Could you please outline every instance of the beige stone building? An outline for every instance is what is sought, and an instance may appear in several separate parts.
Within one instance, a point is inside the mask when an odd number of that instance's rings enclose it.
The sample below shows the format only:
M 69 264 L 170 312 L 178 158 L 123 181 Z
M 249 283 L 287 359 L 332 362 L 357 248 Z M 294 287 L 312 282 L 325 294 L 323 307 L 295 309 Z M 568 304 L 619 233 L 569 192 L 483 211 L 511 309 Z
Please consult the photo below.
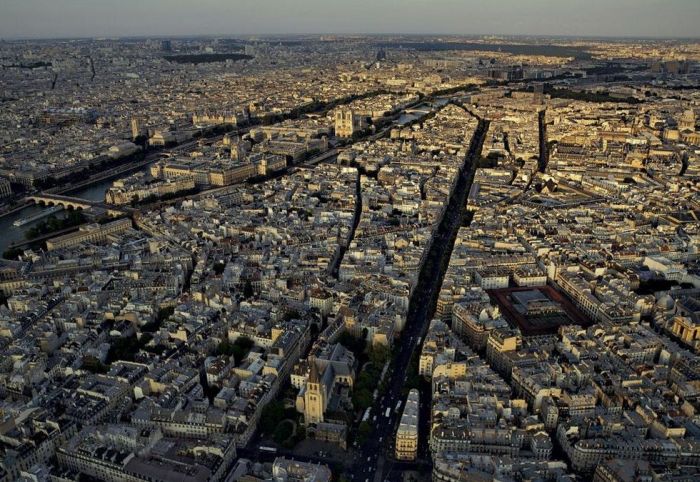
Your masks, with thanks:
M 395 455 L 398 460 L 405 460 L 410 461 L 416 459 L 418 450 L 419 396 L 418 390 L 413 389 L 409 392 L 396 436 Z
M 354 133 L 362 131 L 366 126 L 363 117 L 350 109 L 338 109 L 335 114 L 335 136 L 346 138 L 352 137 Z
M 104 224 L 90 224 L 81 227 L 78 231 L 53 238 L 46 242 L 47 250 L 50 251 L 76 245 L 87 242 L 103 242 L 109 235 L 121 233 L 132 227 L 132 219 L 124 218 Z

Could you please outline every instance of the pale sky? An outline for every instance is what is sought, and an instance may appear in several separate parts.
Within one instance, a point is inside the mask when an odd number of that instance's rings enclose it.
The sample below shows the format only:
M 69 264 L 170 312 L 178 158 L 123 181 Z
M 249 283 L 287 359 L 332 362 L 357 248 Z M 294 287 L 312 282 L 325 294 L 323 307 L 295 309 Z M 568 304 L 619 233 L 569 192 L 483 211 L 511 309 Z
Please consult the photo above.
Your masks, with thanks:
M 700 0 L 0 0 L 0 38 L 110 37 L 115 36 L 225 35 L 319 33 L 427 33 L 661 37 L 700 37 Z

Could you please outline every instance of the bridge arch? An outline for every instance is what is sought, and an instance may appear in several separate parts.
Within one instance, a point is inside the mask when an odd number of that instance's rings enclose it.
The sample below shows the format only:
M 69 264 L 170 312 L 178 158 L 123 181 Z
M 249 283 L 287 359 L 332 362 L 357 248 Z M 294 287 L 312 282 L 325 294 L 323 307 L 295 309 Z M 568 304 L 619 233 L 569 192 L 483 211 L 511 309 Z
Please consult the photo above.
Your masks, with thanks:
M 35 195 L 27 198 L 27 200 L 41 206 L 60 206 L 67 210 L 82 210 L 91 207 L 94 203 L 90 201 L 77 198 L 71 198 L 67 196 L 53 195 Z

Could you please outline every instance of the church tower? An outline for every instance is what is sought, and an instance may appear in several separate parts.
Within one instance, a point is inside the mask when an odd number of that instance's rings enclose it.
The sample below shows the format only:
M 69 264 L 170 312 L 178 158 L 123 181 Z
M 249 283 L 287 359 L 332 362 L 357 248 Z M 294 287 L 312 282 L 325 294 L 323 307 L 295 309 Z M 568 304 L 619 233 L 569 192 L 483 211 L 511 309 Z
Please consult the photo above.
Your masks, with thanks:
M 304 403 L 305 411 L 304 415 L 306 425 L 316 424 L 324 421 L 323 417 L 325 405 L 325 392 L 322 386 L 315 360 L 311 359 L 310 373 L 306 384 L 306 388 L 304 396 Z
M 135 140 L 142 135 L 142 131 L 139 118 L 133 117 L 131 120 L 130 125 L 131 123 L 131 128 L 132 140 Z

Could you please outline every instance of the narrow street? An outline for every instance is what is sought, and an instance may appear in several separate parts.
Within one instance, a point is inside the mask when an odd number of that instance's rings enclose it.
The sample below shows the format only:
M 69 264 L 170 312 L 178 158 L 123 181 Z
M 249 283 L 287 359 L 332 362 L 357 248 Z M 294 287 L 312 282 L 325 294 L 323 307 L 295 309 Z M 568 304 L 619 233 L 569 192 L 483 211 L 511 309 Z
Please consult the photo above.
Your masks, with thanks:
M 338 279 L 339 273 L 339 269 L 345 254 L 350 244 L 354 238 L 356 230 L 360 221 L 362 210 L 362 193 L 361 178 L 362 176 L 358 168 L 357 172 L 355 194 L 355 201 L 352 227 L 347 239 L 342 241 L 339 245 L 334 256 L 331 261 L 328 267 L 328 275 L 334 279 Z
M 546 110 L 540 111 L 538 116 L 539 130 L 539 136 L 540 150 L 538 162 L 538 169 L 540 173 L 545 173 L 549 159 L 548 142 L 547 136 L 546 117 Z

